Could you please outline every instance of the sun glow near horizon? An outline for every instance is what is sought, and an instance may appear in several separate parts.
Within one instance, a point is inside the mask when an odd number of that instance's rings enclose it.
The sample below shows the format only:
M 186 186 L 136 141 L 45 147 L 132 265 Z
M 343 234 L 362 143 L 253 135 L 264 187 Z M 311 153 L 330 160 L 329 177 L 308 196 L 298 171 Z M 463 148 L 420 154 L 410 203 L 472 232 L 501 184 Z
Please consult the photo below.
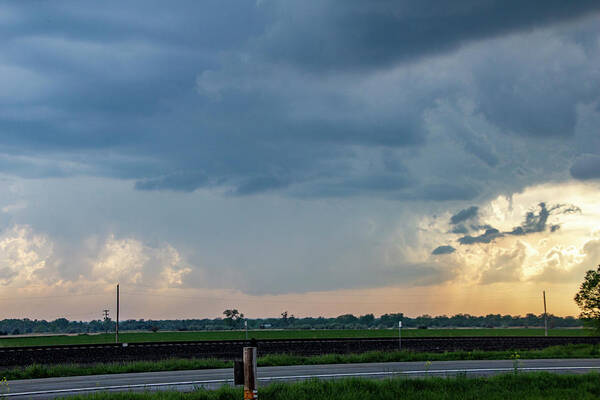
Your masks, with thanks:
M 59 294 L 71 293 L 73 298 L 95 292 L 110 303 L 112 280 L 121 280 L 125 300 L 129 296 L 129 307 L 124 307 L 124 314 L 134 318 L 218 316 L 222 307 L 236 307 L 255 317 L 277 315 L 283 308 L 302 316 L 403 312 L 408 315 L 432 314 L 522 314 L 540 312 L 541 290 L 547 290 L 550 312 L 559 315 L 574 315 L 578 312 L 572 298 L 585 271 L 594 267 L 594 259 L 600 252 L 600 193 L 596 185 L 577 183 L 535 185 L 509 197 L 501 196 L 479 205 L 476 217 L 467 222 L 475 227 L 472 237 L 485 230 L 482 226 L 495 228 L 500 232 L 508 232 L 522 224 L 527 213 L 538 216 L 541 202 L 558 211 L 550 212 L 543 229 L 520 235 L 505 234 L 487 242 L 468 244 L 456 244 L 465 233 L 453 233 L 449 221 L 455 210 L 434 216 L 423 216 L 419 238 L 411 248 L 403 249 L 401 255 L 411 254 L 410 264 L 447 271 L 443 282 L 387 286 L 301 293 L 253 295 L 226 287 L 209 289 L 195 288 L 185 284 L 186 275 L 191 271 L 176 249 L 166 244 L 162 247 L 149 247 L 132 238 L 121 240 L 110 234 L 105 245 L 97 244 L 96 259 L 90 263 L 91 278 L 62 279 L 52 280 L 52 238 L 37 234 L 28 227 L 19 227 L 5 233 L 0 245 L 0 250 L 8 251 L 16 264 L 14 280 L 5 283 L 5 293 L 15 295 L 11 302 L 19 311 L 15 313 L 4 311 L 4 317 L 22 315 L 41 318 L 48 312 L 46 307 L 40 307 L 44 297 L 52 298 L 52 307 L 71 310 L 67 314 L 77 316 L 84 307 L 92 308 L 93 299 L 85 298 L 75 304 Z M 401 265 L 403 260 L 393 260 L 399 253 L 378 245 L 375 249 L 392 265 Z M 449 254 L 428 255 L 435 242 L 451 245 L 456 250 Z M 393 236 L 382 242 L 388 245 L 400 243 Z M 204 303 L 201 309 L 195 308 L 196 299 Z M 573 212 L 562 212 L 566 207 L 573 207 Z M 42 298 L 32 303 L 28 298 Z M 146 316 L 148 307 L 154 311 Z M 138 286 L 143 281 L 150 284 Z

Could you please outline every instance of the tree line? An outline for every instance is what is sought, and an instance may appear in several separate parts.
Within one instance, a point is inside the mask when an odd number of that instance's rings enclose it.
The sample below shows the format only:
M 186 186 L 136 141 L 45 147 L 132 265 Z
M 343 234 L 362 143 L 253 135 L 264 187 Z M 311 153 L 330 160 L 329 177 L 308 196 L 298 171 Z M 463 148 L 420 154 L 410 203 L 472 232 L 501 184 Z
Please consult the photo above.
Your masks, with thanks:
M 377 317 L 373 314 L 358 315 L 346 314 L 335 317 L 311 317 L 297 318 L 285 311 L 277 318 L 265 318 L 247 319 L 236 310 L 226 310 L 223 318 L 206 319 L 150 320 L 141 319 L 119 321 L 119 331 L 190 331 L 242 329 L 246 320 L 249 329 L 377 329 L 394 328 L 398 326 L 398 321 L 402 321 L 403 328 L 467 328 L 540 327 L 544 325 L 543 314 L 537 315 L 531 313 L 524 316 L 516 316 L 496 314 L 489 314 L 485 316 L 476 316 L 465 314 L 433 316 L 427 315 L 408 317 L 401 313 L 385 314 Z M 112 319 L 85 321 L 70 321 L 65 318 L 61 318 L 51 321 L 24 319 L 5 319 L 0 321 L 0 335 L 43 333 L 94 333 L 114 330 L 115 323 Z M 583 325 L 582 320 L 571 316 L 561 317 L 549 314 L 548 323 L 550 328 L 579 327 Z

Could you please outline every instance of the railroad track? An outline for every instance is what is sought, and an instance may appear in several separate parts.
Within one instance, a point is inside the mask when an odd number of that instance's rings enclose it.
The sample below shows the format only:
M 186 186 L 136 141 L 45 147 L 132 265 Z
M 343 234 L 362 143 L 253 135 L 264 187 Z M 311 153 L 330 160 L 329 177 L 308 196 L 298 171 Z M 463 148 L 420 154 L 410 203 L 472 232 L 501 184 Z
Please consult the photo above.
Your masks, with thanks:
M 20 366 L 34 364 L 82 363 L 153 360 L 172 358 L 214 358 L 226 360 L 232 360 L 240 357 L 243 346 L 256 345 L 260 355 L 286 353 L 302 355 L 313 355 L 333 353 L 345 354 L 372 351 L 391 351 L 399 348 L 398 338 L 368 338 L 360 339 L 351 339 L 278 339 L 249 341 L 241 340 L 206 341 L 153 342 L 110 344 L 64 345 L 48 346 L 0 347 L 0 366 Z M 600 344 L 600 337 L 456 337 L 402 338 L 402 348 L 406 350 L 437 352 L 464 350 L 520 350 L 539 349 L 551 346 L 570 344 Z

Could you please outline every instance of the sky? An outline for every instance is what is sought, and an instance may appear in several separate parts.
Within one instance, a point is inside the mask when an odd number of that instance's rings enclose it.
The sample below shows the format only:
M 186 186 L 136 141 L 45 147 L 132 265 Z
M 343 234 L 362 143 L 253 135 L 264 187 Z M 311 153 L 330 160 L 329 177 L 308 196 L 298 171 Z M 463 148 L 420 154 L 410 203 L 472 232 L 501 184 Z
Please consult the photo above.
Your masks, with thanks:
M 303 316 L 404 312 L 410 316 L 466 313 L 523 315 L 543 312 L 542 291 L 546 291 L 549 312 L 559 315 L 578 314 L 573 298 L 585 273 L 600 264 L 600 2 L 547 0 L 370 1 L 334 0 L 181 1 L 174 3 L 147 0 L 91 2 L 69 1 L 4 2 L 0 4 L 0 298 L 0 318 L 100 319 L 104 308 L 115 309 L 115 284 L 121 287 L 121 318 L 213 318 L 234 307 L 252 318 L 277 316 L 282 312 Z

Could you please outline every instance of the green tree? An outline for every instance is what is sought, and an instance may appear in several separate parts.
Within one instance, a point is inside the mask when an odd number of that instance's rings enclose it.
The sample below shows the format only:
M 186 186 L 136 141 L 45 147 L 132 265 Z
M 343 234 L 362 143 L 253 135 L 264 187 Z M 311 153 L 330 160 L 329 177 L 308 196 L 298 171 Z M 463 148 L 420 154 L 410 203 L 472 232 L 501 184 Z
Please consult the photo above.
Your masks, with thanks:
M 235 327 L 241 324 L 241 322 L 244 318 L 244 314 L 238 313 L 240 312 L 236 309 L 228 309 L 223 312 L 225 316 L 224 320 L 228 326 L 233 329 Z
M 580 286 L 579 292 L 575 295 L 574 299 L 581 310 L 580 318 L 586 321 L 596 329 L 597 333 L 600 333 L 600 264 L 596 270 L 591 270 L 587 271 L 584 280 Z
M 374 323 L 375 319 L 374 315 L 372 314 L 366 314 L 364 315 L 359 317 L 359 322 L 366 327 L 369 327 Z

